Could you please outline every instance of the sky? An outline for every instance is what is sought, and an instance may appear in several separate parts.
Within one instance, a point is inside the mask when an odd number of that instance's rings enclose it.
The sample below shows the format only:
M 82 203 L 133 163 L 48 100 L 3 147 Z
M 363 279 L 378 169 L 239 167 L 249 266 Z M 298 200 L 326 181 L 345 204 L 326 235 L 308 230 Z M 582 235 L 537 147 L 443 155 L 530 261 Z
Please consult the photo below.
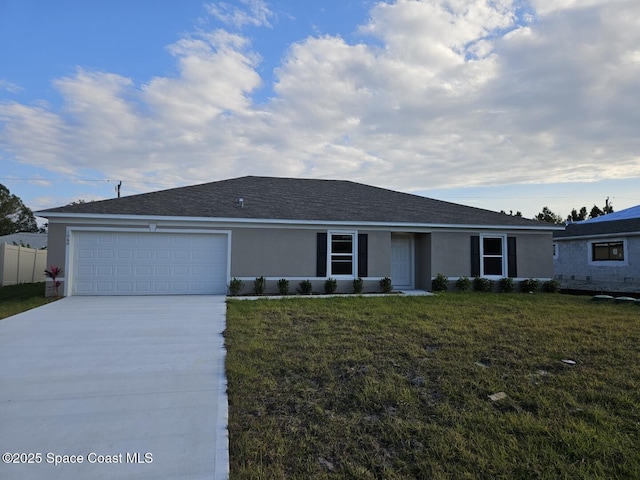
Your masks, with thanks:
M 636 0 L 428 0 L 364 1 L 232 0 L 221 2 L 178 0 L 0 0 L 0 182 L 35 212 L 74 201 L 113 198 L 120 181 L 122 196 L 249 175 L 343 179 L 468 205 L 532 217 L 546 206 L 562 217 L 581 207 L 604 206 L 607 197 L 616 211 L 640 204 L 640 3 Z

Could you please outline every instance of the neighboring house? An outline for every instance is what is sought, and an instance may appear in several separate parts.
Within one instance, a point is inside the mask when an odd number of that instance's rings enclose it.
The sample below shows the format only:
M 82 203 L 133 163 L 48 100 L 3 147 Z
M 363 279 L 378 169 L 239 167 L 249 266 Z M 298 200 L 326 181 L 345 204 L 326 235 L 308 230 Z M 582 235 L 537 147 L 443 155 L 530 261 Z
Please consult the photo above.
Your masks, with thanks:
M 565 231 L 554 231 L 554 273 L 556 278 L 568 286 L 578 281 L 585 288 L 590 284 L 606 290 L 607 284 L 627 284 L 625 290 L 640 290 L 640 205 L 634 207 L 584 221 L 567 224 Z M 611 287 L 617 290 L 621 288 Z
M 8 235 L 0 236 L 0 244 L 5 243 L 13 245 L 23 246 L 36 249 L 43 249 L 47 247 L 48 234 L 43 233 L 20 232 Z
M 36 213 L 49 219 L 49 264 L 64 267 L 64 295 L 209 294 L 224 294 L 232 277 L 245 281 L 245 292 L 251 293 L 255 277 L 266 277 L 268 293 L 277 291 L 276 280 L 286 278 L 293 292 L 302 280 L 311 279 L 315 291 L 322 291 L 326 278 L 338 280 L 338 291 L 350 292 L 354 278 L 363 277 L 365 291 L 378 291 L 380 278 L 390 277 L 396 289 L 430 289 L 432 278 L 440 272 L 453 280 L 461 276 L 482 276 L 495 279 L 504 277 L 548 279 L 552 277 L 552 232 L 560 227 L 523 218 L 346 181 L 261 177 L 248 176 L 239 178 L 107 200 L 55 208 Z

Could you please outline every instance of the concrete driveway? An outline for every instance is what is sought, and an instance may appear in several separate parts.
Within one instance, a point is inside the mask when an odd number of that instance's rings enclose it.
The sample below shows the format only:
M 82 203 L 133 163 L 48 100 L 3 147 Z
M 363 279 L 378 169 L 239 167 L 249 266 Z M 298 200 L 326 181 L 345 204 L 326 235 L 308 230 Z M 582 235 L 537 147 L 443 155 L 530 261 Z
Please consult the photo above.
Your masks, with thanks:
M 0 452 L 3 456 L 0 472 L 1 479 L 220 479 L 228 477 L 227 397 L 224 358 L 225 298 L 221 296 L 149 296 L 145 297 L 70 297 L 0 321 Z

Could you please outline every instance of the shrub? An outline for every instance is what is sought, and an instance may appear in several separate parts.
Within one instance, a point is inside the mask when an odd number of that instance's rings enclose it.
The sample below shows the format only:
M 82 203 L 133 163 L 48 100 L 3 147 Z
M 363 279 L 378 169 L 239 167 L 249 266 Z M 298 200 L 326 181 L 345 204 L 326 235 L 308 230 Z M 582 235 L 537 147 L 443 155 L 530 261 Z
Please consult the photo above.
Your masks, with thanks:
M 538 291 L 539 285 L 539 281 L 536 279 L 530 278 L 520 282 L 520 286 L 521 292 L 526 293 L 533 293 L 537 291 Z
M 512 278 L 504 277 L 499 280 L 499 285 L 500 291 L 506 293 L 510 293 L 514 291 L 515 289 L 514 285 L 513 280 Z
M 557 280 L 553 279 L 546 281 L 542 284 L 542 290 L 547 293 L 558 293 L 560 290 L 560 284 Z
M 277 284 L 280 295 L 288 295 L 289 293 L 289 281 L 283 278 L 279 280 L 278 280 Z
M 336 280 L 332 278 L 328 278 L 324 283 L 324 288 L 325 294 L 332 294 L 336 291 L 337 287 L 337 282 Z
M 312 284 L 309 280 L 306 280 L 299 282 L 299 285 L 298 292 L 302 294 L 307 295 L 311 293 L 312 291 Z
M 231 296 L 235 296 L 239 294 L 240 292 L 244 287 L 244 282 L 243 282 L 239 279 L 235 277 L 230 281 L 229 290 L 229 292 Z
M 266 279 L 262 276 L 258 277 L 254 280 L 254 293 L 257 295 L 262 295 L 264 292 L 266 284 Z
M 471 287 L 471 282 L 469 278 L 465 276 L 461 276 L 456 282 L 455 285 L 457 289 L 458 290 L 462 292 L 464 291 L 468 291 Z
M 361 294 L 363 290 L 363 280 L 362 278 L 358 278 L 353 280 L 353 290 L 354 294 Z
M 52 295 L 58 298 L 59 294 L 59 287 L 61 283 L 58 279 L 62 274 L 62 268 L 57 266 L 52 265 L 47 271 L 45 268 L 44 272 L 47 278 L 51 278 L 52 282 Z
M 442 274 L 438 273 L 434 279 L 432 281 L 432 291 L 437 292 L 446 292 L 448 288 L 448 277 L 447 277 Z
M 473 290 L 477 292 L 491 292 L 493 289 L 493 282 L 486 278 L 476 276 L 473 280 Z
M 391 293 L 393 287 L 391 279 L 388 277 L 386 277 L 380 280 L 380 287 L 383 293 Z

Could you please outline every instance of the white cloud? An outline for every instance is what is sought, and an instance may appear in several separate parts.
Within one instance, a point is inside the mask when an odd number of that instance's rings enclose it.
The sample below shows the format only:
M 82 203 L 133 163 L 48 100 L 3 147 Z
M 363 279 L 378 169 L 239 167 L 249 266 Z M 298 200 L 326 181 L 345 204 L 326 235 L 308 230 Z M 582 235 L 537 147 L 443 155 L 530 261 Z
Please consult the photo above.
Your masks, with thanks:
M 306 176 L 349 179 L 406 190 L 468 185 L 592 181 L 605 178 L 640 177 L 640 142 L 636 131 L 640 121 L 640 93 L 636 87 L 640 72 L 640 4 L 634 0 L 584 3 L 536 1 L 536 20 L 523 27 L 516 22 L 517 5 L 508 0 L 486 1 L 399 0 L 394 3 L 377 3 L 359 29 L 361 43 L 350 43 L 337 36 L 309 37 L 291 45 L 277 70 L 272 99 L 266 104 L 257 104 L 252 97 L 264 85 L 259 73 L 261 57 L 246 37 L 221 30 L 193 33 L 168 48 L 176 60 L 176 75 L 155 77 L 140 86 L 117 74 L 79 69 L 75 75 L 54 81 L 65 103 L 60 111 L 44 105 L 0 104 L 0 140 L 15 159 L 56 171 L 81 172 L 90 169 L 131 183 L 157 181 L 161 186 L 186 184 L 247 174 Z M 244 2 L 244 13 L 221 3 L 210 6 L 211 14 L 235 26 L 268 24 L 268 9 L 263 2 Z M 141 191 L 154 186 L 138 184 Z
M 273 14 L 263 0 L 240 0 L 240 2 L 246 8 L 241 8 L 237 6 L 224 2 L 213 3 L 205 6 L 209 14 L 216 18 L 225 24 L 233 27 L 240 28 L 249 25 L 258 27 L 263 26 L 271 27 L 269 19 Z
M 0 91 L 4 90 L 4 91 L 15 94 L 20 92 L 24 89 L 18 85 L 10 82 L 1 78 L 0 79 Z

